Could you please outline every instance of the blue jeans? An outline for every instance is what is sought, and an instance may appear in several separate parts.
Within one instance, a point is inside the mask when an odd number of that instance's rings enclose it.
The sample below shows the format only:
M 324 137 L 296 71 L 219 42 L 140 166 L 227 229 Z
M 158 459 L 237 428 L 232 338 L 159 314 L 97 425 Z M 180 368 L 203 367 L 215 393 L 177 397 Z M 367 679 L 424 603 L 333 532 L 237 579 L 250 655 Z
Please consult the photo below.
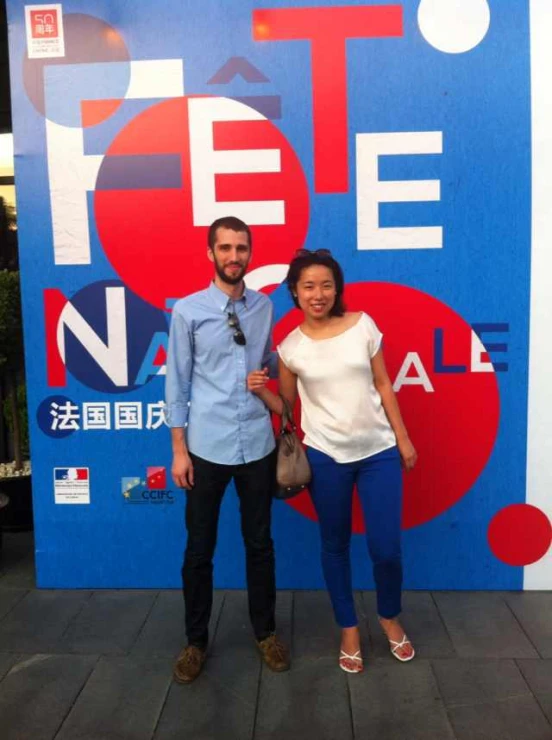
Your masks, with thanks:
M 364 516 L 369 553 L 372 559 L 374 579 L 376 585 L 378 614 L 385 618 L 394 618 L 401 610 L 402 567 L 401 556 L 401 526 L 402 472 L 397 446 L 353 463 L 337 463 L 327 455 L 312 448 L 306 448 L 313 476 L 310 488 L 311 496 L 319 519 L 322 549 L 321 555 L 323 571 L 337 622 L 342 628 L 358 625 L 353 598 L 350 558 L 350 546 L 352 523 L 352 502 L 353 488 L 356 484 Z

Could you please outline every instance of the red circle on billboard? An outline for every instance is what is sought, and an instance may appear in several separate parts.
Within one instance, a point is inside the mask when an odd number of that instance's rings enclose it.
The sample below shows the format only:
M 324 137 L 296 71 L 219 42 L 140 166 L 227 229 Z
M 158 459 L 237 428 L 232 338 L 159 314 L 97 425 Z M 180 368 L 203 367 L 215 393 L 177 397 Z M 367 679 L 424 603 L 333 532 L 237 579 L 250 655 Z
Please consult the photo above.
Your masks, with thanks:
M 389 283 L 358 283 L 347 285 L 345 297 L 348 310 L 366 312 L 373 318 L 384 335 L 384 356 L 390 379 L 396 385 L 399 375 L 404 379 L 397 393 L 403 418 L 418 455 L 417 467 L 404 476 L 403 528 L 409 528 L 432 520 L 457 503 L 471 488 L 483 470 L 492 451 L 498 428 L 500 407 L 497 378 L 484 353 L 478 357 L 480 361 L 472 367 L 472 343 L 477 354 L 478 342 L 469 324 L 451 308 L 431 295 L 410 287 Z M 302 321 L 302 312 L 293 308 L 275 327 L 275 343 L 279 342 Z M 317 519 L 309 494 L 305 492 L 288 501 L 291 506 L 310 519 Z M 359 501 L 355 493 L 353 501 L 353 532 L 364 532 L 364 523 Z
M 274 263 L 287 263 L 305 240 L 309 217 L 308 187 L 300 162 L 290 144 L 274 124 L 249 107 L 235 101 L 207 96 L 187 96 L 158 103 L 135 117 L 114 139 L 101 165 L 94 197 L 97 230 L 104 250 L 116 272 L 131 290 L 155 306 L 165 308 L 167 299 L 178 298 L 204 288 L 212 277 L 213 267 L 206 257 L 208 225 L 219 215 L 241 216 L 251 227 L 253 235 L 253 256 L 250 270 Z M 197 126 L 197 108 L 215 107 L 223 99 L 234 120 L 218 120 L 210 126 Z M 200 151 L 216 160 L 219 173 L 207 177 L 201 167 Z M 235 174 L 247 152 L 252 172 Z M 257 215 L 256 225 L 240 213 L 240 203 Z M 218 215 L 207 219 L 209 203 L 217 202 Z M 283 217 L 279 220 L 273 216 L 279 209 Z M 221 209 L 223 203 L 235 204 Z
M 524 566 L 536 562 L 545 556 L 552 542 L 552 525 L 547 515 L 537 507 L 527 504 L 513 504 L 502 509 L 494 516 L 489 525 L 488 532 L 489 545 L 494 555 L 500 560 L 511 566 Z

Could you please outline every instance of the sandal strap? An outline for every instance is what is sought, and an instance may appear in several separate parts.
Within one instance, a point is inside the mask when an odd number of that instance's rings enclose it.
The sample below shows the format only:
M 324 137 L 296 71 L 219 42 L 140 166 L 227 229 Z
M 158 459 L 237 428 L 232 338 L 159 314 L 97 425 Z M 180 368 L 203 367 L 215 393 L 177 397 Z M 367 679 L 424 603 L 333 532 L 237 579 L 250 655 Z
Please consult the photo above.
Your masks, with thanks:
M 393 653 L 394 652 L 399 649 L 404 647 L 408 644 L 411 644 L 410 641 L 406 635 L 407 634 L 403 634 L 403 639 L 399 642 L 392 640 L 388 638 L 389 643 L 394 647 L 391 648 Z
M 360 655 L 360 650 L 355 653 L 354 655 L 350 655 L 341 650 L 340 653 L 340 659 L 348 659 L 359 662 L 363 662 L 363 658 Z

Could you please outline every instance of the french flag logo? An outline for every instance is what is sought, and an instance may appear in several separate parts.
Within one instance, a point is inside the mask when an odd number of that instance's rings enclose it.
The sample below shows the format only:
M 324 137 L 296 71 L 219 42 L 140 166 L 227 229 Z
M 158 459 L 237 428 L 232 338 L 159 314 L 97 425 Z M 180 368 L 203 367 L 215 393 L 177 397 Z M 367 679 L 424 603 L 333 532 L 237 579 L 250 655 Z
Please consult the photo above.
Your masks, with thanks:
M 56 481 L 87 481 L 89 478 L 89 470 L 86 468 L 55 468 L 54 472 Z

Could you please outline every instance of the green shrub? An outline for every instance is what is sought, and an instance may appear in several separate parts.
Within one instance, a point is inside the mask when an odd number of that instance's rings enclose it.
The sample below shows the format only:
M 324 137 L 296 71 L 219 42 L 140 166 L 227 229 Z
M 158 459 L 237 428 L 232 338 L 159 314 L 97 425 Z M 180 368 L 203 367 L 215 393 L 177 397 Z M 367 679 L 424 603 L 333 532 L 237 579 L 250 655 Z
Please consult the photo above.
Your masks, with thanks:
M 29 443 L 28 418 L 26 388 L 25 383 L 20 383 L 17 389 L 17 408 L 18 410 L 21 450 L 22 457 L 26 460 L 29 456 Z M 15 426 L 12 413 L 10 400 L 8 398 L 3 401 L 3 413 L 9 433 L 13 435 L 15 431 Z
M 20 384 L 24 369 L 23 339 L 19 271 L 0 270 L 0 376 L 7 396 L 3 405 L 3 409 L 12 438 L 16 468 L 21 469 L 25 447 L 28 450 L 28 433 L 27 414 L 25 398 L 25 390 Z

